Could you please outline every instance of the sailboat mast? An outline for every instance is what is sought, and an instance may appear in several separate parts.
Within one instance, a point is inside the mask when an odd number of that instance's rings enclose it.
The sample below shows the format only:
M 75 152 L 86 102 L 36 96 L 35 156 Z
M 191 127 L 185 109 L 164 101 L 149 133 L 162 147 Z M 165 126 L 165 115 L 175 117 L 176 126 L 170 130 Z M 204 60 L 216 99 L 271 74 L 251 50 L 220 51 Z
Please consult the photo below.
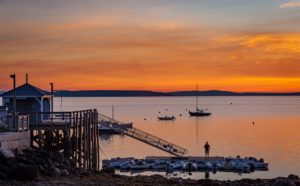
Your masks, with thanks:
M 196 112 L 198 109 L 198 83 L 196 86 L 196 94 L 197 92 L 196 97 Z

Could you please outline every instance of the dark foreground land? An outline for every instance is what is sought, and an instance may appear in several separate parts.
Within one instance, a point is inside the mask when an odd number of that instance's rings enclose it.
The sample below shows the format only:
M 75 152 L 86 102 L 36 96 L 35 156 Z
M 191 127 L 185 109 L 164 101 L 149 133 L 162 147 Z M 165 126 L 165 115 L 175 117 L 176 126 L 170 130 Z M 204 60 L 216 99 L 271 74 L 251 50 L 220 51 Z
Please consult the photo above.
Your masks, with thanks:
M 236 186 L 241 185 L 259 185 L 282 186 L 286 185 L 289 186 L 300 186 L 300 180 L 298 176 L 292 175 L 286 178 L 282 177 L 271 179 L 246 179 L 231 181 L 224 181 L 204 179 L 200 180 L 182 179 L 178 178 L 174 179 L 168 179 L 160 175 L 148 176 L 134 176 L 136 177 L 123 176 L 114 174 L 114 170 L 108 168 L 99 172 L 86 171 L 75 168 L 71 165 L 73 163 L 65 158 L 61 153 L 55 153 L 28 149 L 21 151 L 20 150 L 13 152 L 0 149 L 0 185 L 150 185 L 206 185 L 211 186 L 226 185 L 230 186 L 232 185 Z

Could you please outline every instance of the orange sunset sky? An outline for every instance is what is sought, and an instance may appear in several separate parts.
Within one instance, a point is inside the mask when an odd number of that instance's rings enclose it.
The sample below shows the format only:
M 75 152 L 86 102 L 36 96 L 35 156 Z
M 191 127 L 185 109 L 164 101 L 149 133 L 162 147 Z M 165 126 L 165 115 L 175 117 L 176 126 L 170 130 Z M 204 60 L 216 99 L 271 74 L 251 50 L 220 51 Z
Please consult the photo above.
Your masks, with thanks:
M 29 73 L 31 83 L 45 89 L 49 89 L 49 83 L 54 81 L 56 90 L 126 89 L 163 91 L 192 90 L 198 84 L 200 90 L 210 90 L 214 89 L 236 91 L 295 92 L 300 90 L 300 1 L 278 0 L 163 0 L 114 0 L 110 1 L 90 0 L 0 0 L 0 90 L 11 90 L 12 84 L 9 74 L 16 73 L 18 85 L 24 83 L 25 73 Z

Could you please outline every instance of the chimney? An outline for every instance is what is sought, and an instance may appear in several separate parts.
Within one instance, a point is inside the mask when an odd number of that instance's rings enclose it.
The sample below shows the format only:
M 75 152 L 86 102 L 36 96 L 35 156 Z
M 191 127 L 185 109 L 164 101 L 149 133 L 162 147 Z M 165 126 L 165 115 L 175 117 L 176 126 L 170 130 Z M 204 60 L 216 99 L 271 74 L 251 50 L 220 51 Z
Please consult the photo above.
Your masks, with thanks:
M 26 72 L 26 84 L 28 84 L 28 74 Z

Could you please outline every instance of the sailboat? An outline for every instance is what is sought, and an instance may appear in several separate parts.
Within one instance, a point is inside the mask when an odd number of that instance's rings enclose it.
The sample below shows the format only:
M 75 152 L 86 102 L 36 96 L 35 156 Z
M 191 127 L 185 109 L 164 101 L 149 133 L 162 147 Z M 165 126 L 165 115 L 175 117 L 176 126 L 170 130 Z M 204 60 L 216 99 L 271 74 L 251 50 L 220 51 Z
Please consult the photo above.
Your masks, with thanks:
M 193 111 L 189 111 L 190 116 L 198 116 L 196 117 L 201 116 L 210 116 L 211 114 L 211 113 L 206 111 L 209 109 L 199 109 L 198 106 L 198 84 L 196 87 L 197 91 L 196 102 L 196 111 L 192 112 Z

